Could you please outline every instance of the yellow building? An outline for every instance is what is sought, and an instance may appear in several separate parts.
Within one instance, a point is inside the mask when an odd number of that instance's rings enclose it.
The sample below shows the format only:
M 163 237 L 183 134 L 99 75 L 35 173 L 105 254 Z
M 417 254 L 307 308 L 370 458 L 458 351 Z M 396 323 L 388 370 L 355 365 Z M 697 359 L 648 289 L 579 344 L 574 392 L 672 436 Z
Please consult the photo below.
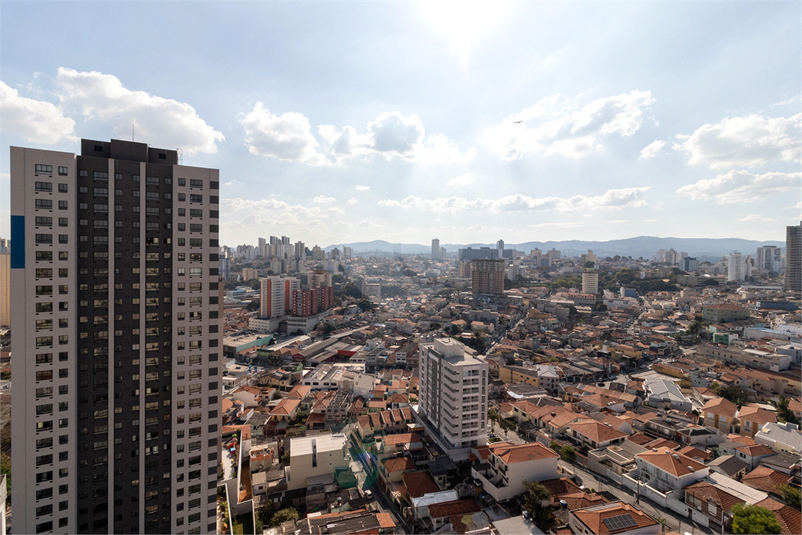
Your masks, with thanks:
M 526 368 L 518 366 L 499 366 L 499 379 L 507 384 L 518 383 L 526 384 L 537 388 L 539 387 L 538 372 L 536 368 Z

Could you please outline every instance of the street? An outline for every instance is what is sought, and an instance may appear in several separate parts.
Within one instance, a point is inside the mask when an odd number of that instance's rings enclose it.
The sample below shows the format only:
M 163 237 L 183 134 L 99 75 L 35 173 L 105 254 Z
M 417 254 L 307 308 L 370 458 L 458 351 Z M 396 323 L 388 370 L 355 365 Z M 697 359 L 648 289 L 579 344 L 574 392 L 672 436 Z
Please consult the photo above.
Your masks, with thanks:
M 364 453 L 360 451 L 352 436 L 350 440 L 349 448 L 351 455 L 351 468 L 357 479 L 358 487 L 363 490 L 370 490 L 375 504 L 380 512 L 385 512 L 390 513 L 397 527 L 396 534 L 399 528 L 403 529 L 406 533 L 414 533 L 414 531 L 388 497 L 385 492 L 378 483 L 378 476 L 374 468 L 369 463 Z
M 708 528 L 699 525 L 691 521 L 689 517 L 681 516 L 674 511 L 663 508 L 642 496 L 639 503 L 635 504 L 635 496 L 632 491 L 603 476 L 592 473 L 576 465 L 570 465 L 559 459 L 558 464 L 566 474 L 576 474 L 581 480 L 586 489 L 592 488 L 598 491 L 607 491 L 619 498 L 622 502 L 634 504 L 655 519 L 661 518 L 665 519 L 668 530 L 683 533 L 687 532 L 693 534 L 701 533 L 713 535 L 713 531 Z

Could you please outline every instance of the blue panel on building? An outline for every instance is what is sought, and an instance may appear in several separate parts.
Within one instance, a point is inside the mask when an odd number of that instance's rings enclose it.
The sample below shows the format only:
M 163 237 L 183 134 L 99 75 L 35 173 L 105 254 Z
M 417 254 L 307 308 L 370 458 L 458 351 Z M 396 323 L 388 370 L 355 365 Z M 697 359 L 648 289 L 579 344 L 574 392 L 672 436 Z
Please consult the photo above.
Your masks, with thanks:
M 25 216 L 11 216 L 11 252 L 10 265 L 11 269 L 25 269 Z

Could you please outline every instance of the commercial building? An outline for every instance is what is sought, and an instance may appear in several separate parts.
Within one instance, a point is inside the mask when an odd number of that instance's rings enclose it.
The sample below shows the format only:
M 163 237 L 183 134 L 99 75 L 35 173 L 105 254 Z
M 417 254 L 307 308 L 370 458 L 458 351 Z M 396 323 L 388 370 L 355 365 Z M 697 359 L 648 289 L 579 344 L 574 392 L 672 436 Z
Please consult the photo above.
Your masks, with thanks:
M 431 258 L 433 259 L 437 259 L 441 258 L 440 255 L 440 240 L 436 238 L 432 240 L 431 247 Z
M 483 357 L 470 355 L 463 344 L 450 338 L 444 338 L 419 343 L 419 415 L 437 432 L 435 436 L 446 450 L 468 450 L 472 447 L 485 445 L 487 438 L 487 402 L 488 366 Z
M 14 338 L 12 419 L 17 423 L 13 437 L 14 506 L 13 530 L 19 533 L 198 533 L 215 531 L 217 472 L 219 453 L 222 288 L 218 276 L 219 171 L 179 165 L 177 151 L 150 148 L 145 143 L 81 140 L 81 154 L 11 147 L 11 291 Z
M 786 226 L 786 254 L 785 289 L 797 292 L 802 292 L 802 221 L 799 226 Z
M 487 294 L 502 295 L 504 291 L 504 283 L 505 261 L 501 259 L 496 260 L 478 259 L 472 261 L 471 282 L 472 280 L 472 293 L 477 294 Z

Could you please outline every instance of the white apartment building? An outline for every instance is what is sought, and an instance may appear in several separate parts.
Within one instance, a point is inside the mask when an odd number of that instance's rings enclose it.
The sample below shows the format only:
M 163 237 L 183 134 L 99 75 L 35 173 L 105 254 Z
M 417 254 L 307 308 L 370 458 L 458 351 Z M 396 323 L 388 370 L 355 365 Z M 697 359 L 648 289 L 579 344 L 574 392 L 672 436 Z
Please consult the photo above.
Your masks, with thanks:
M 419 414 L 437 433 L 436 438 L 445 450 L 469 451 L 471 447 L 486 445 L 487 435 L 488 366 L 483 357 L 470 355 L 463 344 L 450 338 L 441 338 L 428 342 L 421 342 L 419 346 L 419 367 L 420 371 L 419 394 Z
M 307 487 L 309 478 L 329 474 L 334 475 L 338 469 L 345 469 L 349 467 L 350 459 L 348 453 L 348 440 L 344 434 L 321 434 L 321 435 L 293 438 L 289 440 L 289 447 L 290 463 L 285 468 L 288 491 Z
M 594 295 L 598 293 L 598 286 L 599 274 L 597 271 L 588 269 L 582 273 L 582 292 L 585 293 Z

